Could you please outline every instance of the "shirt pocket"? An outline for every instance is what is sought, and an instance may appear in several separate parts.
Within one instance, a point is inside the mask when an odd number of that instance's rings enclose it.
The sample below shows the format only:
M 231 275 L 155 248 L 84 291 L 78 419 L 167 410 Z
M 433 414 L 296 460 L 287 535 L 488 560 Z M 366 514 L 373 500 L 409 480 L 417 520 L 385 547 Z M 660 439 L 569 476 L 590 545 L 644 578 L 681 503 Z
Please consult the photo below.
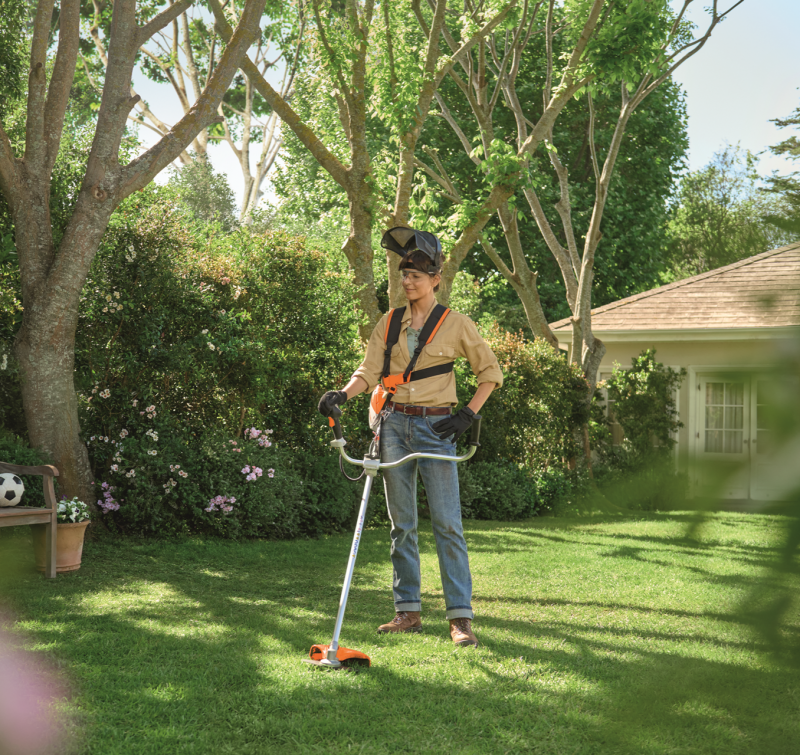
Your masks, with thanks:
M 423 350 L 425 366 L 433 366 L 454 361 L 456 357 L 456 353 L 454 347 L 448 345 L 431 343 L 425 346 Z

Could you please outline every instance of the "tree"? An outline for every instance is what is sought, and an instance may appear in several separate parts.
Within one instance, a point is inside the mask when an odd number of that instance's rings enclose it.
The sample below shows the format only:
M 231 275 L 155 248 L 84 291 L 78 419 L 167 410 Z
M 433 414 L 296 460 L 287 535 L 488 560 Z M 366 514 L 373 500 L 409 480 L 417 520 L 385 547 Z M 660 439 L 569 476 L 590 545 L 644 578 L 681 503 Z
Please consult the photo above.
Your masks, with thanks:
M 767 191 L 774 195 L 780 196 L 783 200 L 783 214 L 768 213 L 764 218 L 769 224 L 791 235 L 792 240 L 797 240 L 800 235 L 800 172 L 796 171 L 787 175 L 780 175 L 774 174 L 766 179 Z M 774 155 L 783 155 L 794 161 L 800 160 L 800 141 L 797 136 L 793 135 L 778 144 L 769 148 Z M 788 118 L 772 120 L 781 128 L 794 127 L 800 127 L 800 108 L 797 108 Z
M 137 12 L 135 0 L 116 0 L 109 28 L 107 65 L 97 119 L 79 190 L 62 235 L 54 237 L 50 199 L 53 168 L 60 148 L 80 44 L 80 3 L 76 0 L 62 0 L 59 10 L 58 39 L 51 59 L 50 32 L 56 0 L 39 0 L 32 27 L 24 141 L 18 151 L 0 121 L 0 188 L 11 211 L 20 268 L 24 314 L 15 342 L 15 354 L 21 367 L 23 405 L 31 443 L 51 457 L 61 472 L 61 483 L 66 494 L 90 501 L 91 479 L 86 449 L 80 440 L 76 398 L 73 380 L 75 334 L 80 296 L 91 263 L 114 209 L 131 193 L 145 186 L 177 157 L 215 117 L 220 102 L 248 48 L 256 38 L 265 0 L 248 0 L 230 40 L 193 107 L 162 140 L 129 163 L 119 154 L 129 114 L 139 101 L 130 95 L 131 75 L 140 46 L 191 6 L 191 0 L 180 0 L 158 13 L 151 9 Z
M 685 176 L 680 183 L 674 215 L 669 224 L 668 280 L 675 280 L 711 270 L 791 242 L 793 235 L 766 221 L 765 217 L 784 218 L 785 201 L 775 193 L 764 192 L 756 167 L 756 156 L 738 146 L 727 145 L 716 153 L 708 165 Z
M 177 191 L 180 202 L 191 218 L 203 224 L 218 223 L 225 232 L 230 232 L 236 224 L 234 195 L 229 186 L 225 175 L 217 173 L 206 156 L 200 156 L 188 164 L 174 170 L 170 183 Z
M 453 68 L 482 37 L 501 25 L 516 5 L 516 0 L 488 3 L 477 9 L 465 0 L 462 18 L 470 21 L 456 27 L 455 35 L 447 30 L 447 0 L 431 3 L 428 14 L 420 8 L 419 0 L 411 0 L 410 7 L 419 19 L 424 38 L 412 53 L 407 52 L 402 73 L 397 63 L 399 50 L 395 46 L 393 13 L 408 13 L 408 3 L 384 3 L 379 8 L 383 18 L 377 18 L 374 0 L 368 0 L 362 5 L 352 0 L 339 4 L 324 5 L 322 0 L 313 0 L 315 65 L 320 74 L 320 97 L 331 97 L 344 140 L 326 141 L 319 125 L 305 119 L 257 73 L 251 61 L 246 60 L 242 71 L 254 80 L 257 89 L 296 137 L 347 196 L 350 234 L 342 248 L 353 272 L 356 302 L 365 319 L 359 331 L 365 341 L 381 314 L 373 272 L 372 232 L 381 213 L 385 224 L 404 224 L 413 188 L 413 155 L 436 89 Z M 397 152 L 394 163 L 395 197 L 391 209 L 381 207 L 367 125 L 370 112 L 376 109 L 375 83 L 392 106 L 377 109 L 388 123 Z M 390 299 L 400 298 L 401 290 L 395 264 L 390 264 Z M 223 39 L 228 33 L 224 14 L 217 0 L 210 0 Z M 445 57 L 439 51 L 441 35 L 451 44 L 452 55 Z M 386 262 L 394 262 L 389 251 Z M 382 50 L 375 45 L 381 40 Z
M 238 74 L 218 107 L 219 120 L 201 131 L 191 143 L 192 152 L 184 149 L 179 159 L 184 166 L 193 160 L 193 156 L 205 157 L 209 142 L 225 142 L 234 154 L 241 169 L 244 187 L 240 218 L 245 219 L 260 200 L 262 183 L 273 164 L 282 141 L 278 118 L 256 93 L 249 77 Z M 207 23 L 207 10 L 189 8 L 141 45 L 137 56 L 137 68 L 152 81 L 169 85 L 185 115 L 205 87 L 224 45 L 215 28 Z M 292 96 L 294 78 L 302 55 L 305 26 L 304 1 L 284 3 L 267 0 L 267 18 L 251 54 L 261 76 L 271 76 L 277 72 L 280 79 L 279 91 L 287 100 Z M 99 82 L 108 66 L 107 39 L 113 4 L 104 0 L 93 0 L 88 18 L 92 44 L 81 50 L 82 71 L 90 85 L 99 90 Z M 130 120 L 160 136 L 168 134 L 172 126 L 159 117 L 159 106 L 140 99 L 129 116 Z M 261 148 L 253 167 L 252 148 L 259 143 Z M 227 6 L 229 17 L 233 6 Z

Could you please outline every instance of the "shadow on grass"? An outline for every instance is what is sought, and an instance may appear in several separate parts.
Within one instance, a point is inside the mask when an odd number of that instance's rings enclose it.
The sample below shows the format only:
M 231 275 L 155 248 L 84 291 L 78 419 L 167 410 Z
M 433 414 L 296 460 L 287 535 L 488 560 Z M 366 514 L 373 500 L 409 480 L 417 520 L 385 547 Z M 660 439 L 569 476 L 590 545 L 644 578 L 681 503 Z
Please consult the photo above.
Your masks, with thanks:
M 374 667 L 363 673 L 317 673 L 300 663 L 312 643 L 330 641 L 349 540 L 346 536 L 310 542 L 266 543 L 100 541 L 88 544 L 83 569 L 50 582 L 31 572 L 28 547 L 21 539 L 5 542 L 13 562 L 6 570 L 5 590 L 32 647 L 57 659 L 75 686 L 71 709 L 85 731 L 84 751 L 110 753 L 208 753 L 425 751 L 579 753 L 789 753 L 799 739 L 797 672 L 774 665 L 754 640 L 741 616 L 703 604 L 702 610 L 647 605 L 645 600 L 589 600 L 542 595 L 563 588 L 536 578 L 537 566 L 566 560 L 565 546 L 576 548 L 590 568 L 612 579 L 617 561 L 666 573 L 677 564 L 657 561 L 666 548 L 686 549 L 679 538 L 654 538 L 650 556 L 645 546 L 607 559 L 603 554 L 627 535 L 619 530 L 606 534 L 583 522 L 584 538 L 542 536 L 556 528 L 470 523 L 468 539 L 480 572 L 482 559 L 495 559 L 486 572 L 506 585 L 531 574 L 527 587 L 507 589 L 483 575 L 475 579 L 481 649 L 453 649 L 448 640 L 439 590 L 426 591 L 426 630 L 421 636 L 377 637 L 374 629 L 391 611 L 387 534 L 375 531 L 364 534 L 342 641 L 371 655 Z M 431 533 L 423 531 L 421 541 L 425 584 L 438 586 Z M 690 549 L 694 558 L 710 558 L 706 548 Z M 707 575 L 697 568 L 691 574 L 700 584 Z M 542 545 L 516 548 L 518 541 Z

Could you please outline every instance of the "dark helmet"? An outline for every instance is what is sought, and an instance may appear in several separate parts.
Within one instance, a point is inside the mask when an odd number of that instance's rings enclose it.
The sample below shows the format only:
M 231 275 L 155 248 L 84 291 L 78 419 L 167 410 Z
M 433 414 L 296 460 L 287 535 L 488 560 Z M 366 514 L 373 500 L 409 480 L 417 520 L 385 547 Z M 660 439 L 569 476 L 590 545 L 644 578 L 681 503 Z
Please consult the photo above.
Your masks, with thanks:
M 440 272 L 443 264 L 443 255 L 440 241 L 434 234 L 405 227 L 396 227 L 386 231 L 381 240 L 381 246 L 385 249 L 392 251 L 403 257 L 414 251 L 422 251 L 430 260 L 429 272 Z

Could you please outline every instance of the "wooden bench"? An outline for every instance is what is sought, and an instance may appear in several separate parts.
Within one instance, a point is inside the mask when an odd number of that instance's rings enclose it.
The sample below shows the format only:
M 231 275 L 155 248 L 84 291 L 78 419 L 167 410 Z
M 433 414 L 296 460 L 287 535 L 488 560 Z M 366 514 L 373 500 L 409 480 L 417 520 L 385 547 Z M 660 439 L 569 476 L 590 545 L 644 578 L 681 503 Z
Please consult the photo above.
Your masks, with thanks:
M 32 467 L 13 465 L 0 462 L 0 473 L 8 472 L 18 475 L 38 475 L 43 477 L 44 497 L 49 508 L 9 507 L 0 507 L 0 527 L 28 525 L 41 526 L 45 527 L 45 578 L 56 578 L 57 518 L 56 503 L 53 480 L 59 473 L 55 467 L 48 465 Z

